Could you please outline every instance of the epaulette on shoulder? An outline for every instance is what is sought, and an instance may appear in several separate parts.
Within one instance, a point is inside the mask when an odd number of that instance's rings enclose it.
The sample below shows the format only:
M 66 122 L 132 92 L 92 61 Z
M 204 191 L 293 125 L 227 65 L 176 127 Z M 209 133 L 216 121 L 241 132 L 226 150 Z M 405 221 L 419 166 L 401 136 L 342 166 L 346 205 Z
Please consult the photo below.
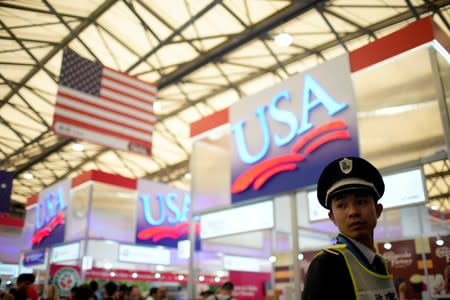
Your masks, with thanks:
M 321 249 L 324 251 L 331 254 L 336 255 L 340 255 L 340 254 L 339 250 L 347 248 L 345 244 L 336 244 L 331 246 L 330 246 L 327 248 Z

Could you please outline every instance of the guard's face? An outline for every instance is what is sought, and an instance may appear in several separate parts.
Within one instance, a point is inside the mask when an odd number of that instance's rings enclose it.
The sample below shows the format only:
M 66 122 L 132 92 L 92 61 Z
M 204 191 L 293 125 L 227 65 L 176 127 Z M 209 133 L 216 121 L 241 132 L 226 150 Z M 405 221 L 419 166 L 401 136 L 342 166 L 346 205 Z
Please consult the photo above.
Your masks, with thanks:
M 339 194 L 331 200 L 331 209 L 329 213 L 330 218 L 339 229 L 341 233 L 351 238 L 363 241 L 372 237 L 373 231 L 377 223 L 377 220 L 381 213 L 383 208 L 381 204 L 376 204 L 371 194 L 365 191 L 351 191 Z

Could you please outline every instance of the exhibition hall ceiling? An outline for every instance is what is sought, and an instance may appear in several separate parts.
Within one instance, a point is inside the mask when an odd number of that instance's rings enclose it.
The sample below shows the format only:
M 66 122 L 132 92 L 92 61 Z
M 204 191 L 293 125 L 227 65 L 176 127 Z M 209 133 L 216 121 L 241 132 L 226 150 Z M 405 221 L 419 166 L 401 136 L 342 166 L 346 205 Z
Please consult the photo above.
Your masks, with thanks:
M 250 0 L 164 0 L 82 0 L 78 1 L 34 0 L 0 1 L 0 170 L 16 172 L 11 200 L 16 208 L 24 204 L 29 197 L 63 178 L 70 177 L 92 169 L 134 178 L 145 178 L 190 189 L 189 162 L 192 143 L 189 137 L 189 124 L 203 117 L 227 107 L 243 98 L 344 53 L 351 51 L 428 15 L 448 34 L 450 30 L 450 0 L 373 0 L 359 1 L 347 0 L 325 1 Z M 116 70 L 126 72 L 143 80 L 155 83 L 159 91 L 153 108 L 157 119 L 153 136 L 153 155 L 148 157 L 111 149 L 89 143 L 58 136 L 51 129 L 63 51 L 67 47 L 84 57 Z M 293 40 L 290 46 L 282 46 L 274 42 L 279 33 L 289 33 Z M 81 151 L 75 147 L 78 143 L 84 146 Z

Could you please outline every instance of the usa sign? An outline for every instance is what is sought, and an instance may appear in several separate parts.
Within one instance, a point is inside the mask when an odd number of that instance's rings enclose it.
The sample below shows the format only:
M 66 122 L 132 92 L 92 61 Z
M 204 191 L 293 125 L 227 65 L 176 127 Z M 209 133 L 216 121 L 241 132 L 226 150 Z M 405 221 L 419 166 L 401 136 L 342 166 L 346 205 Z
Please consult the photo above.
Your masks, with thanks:
M 34 220 L 34 230 L 32 240 L 32 249 L 43 248 L 56 244 L 64 242 L 65 234 L 65 216 L 67 208 L 67 202 L 70 196 L 70 180 L 65 180 L 47 188 L 39 193 L 39 199 L 34 209 L 29 213 L 33 214 Z
M 137 213 L 136 240 L 136 244 L 159 245 L 174 248 L 178 248 L 178 241 L 189 240 L 189 220 L 191 213 L 191 198 L 190 193 L 176 188 L 142 179 L 140 179 L 137 184 L 138 194 Z M 200 250 L 199 225 L 195 225 L 195 249 Z
M 274 86 L 241 100 L 230 107 L 230 122 L 232 134 L 232 147 L 231 170 L 232 176 L 231 191 L 233 203 L 276 194 L 293 190 L 315 184 L 322 169 L 328 162 L 341 156 L 359 156 L 359 151 L 355 99 L 350 73 L 349 57 L 345 55 L 334 59 L 305 72 L 296 75 Z

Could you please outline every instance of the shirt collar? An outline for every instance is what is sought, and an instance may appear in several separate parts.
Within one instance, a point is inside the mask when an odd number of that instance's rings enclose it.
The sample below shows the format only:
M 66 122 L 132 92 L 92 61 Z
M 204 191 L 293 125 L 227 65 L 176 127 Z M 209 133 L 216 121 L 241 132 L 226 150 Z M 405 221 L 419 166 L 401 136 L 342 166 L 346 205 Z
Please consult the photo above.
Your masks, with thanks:
M 373 250 L 369 248 L 360 242 L 354 239 L 344 235 L 344 237 L 351 241 L 361 252 L 367 259 L 370 263 L 373 263 L 374 260 L 376 255 L 377 255 Z

